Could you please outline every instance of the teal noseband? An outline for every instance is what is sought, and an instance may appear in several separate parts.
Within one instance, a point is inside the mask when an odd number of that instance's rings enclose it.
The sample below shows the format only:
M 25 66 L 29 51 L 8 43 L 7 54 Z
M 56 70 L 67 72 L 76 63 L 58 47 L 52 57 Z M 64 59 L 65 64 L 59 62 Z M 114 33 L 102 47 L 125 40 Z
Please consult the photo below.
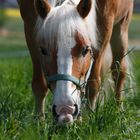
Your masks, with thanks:
M 46 75 L 47 82 L 50 83 L 51 82 L 63 80 L 64 81 L 69 81 L 73 82 L 79 89 L 81 87 L 81 83 L 80 80 L 73 76 L 65 74 L 55 74 L 57 75 L 47 76 Z

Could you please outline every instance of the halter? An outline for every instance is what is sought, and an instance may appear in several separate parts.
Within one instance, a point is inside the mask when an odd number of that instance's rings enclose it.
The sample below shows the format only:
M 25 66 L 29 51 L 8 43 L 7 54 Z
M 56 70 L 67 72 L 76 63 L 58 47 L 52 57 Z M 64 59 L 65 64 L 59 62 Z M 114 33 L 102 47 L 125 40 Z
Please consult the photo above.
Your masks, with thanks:
M 78 88 L 80 88 L 83 82 L 80 82 L 82 81 L 77 78 L 73 76 L 66 74 L 55 74 L 57 75 L 47 76 L 46 75 L 47 82 L 50 83 L 51 82 L 63 80 L 64 81 L 70 81 L 74 83 Z
M 91 56 L 91 63 L 88 71 L 86 75 L 86 77 L 84 81 L 82 81 L 79 79 L 71 75 L 65 74 L 57 74 L 49 76 L 45 75 L 45 77 L 49 85 L 51 82 L 57 81 L 61 81 L 61 80 L 65 81 L 69 81 L 75 84 L 79 90 L 80 89 L 83 88 L 85 86 L 86 82 L 88 79 L 90 72 L 90 71 L 92 67 L 93 61 L 94 63 L 92 48 L 90 52 Z
M 84 81 L 82 81 L 79 79 L 73 76 L 66 74 L 57 74 L 49 76 L 45 75 L 46 81 L 47 79 L 48 84 L 50 84 L 50 82 L 58 81 L 62 80 L 65 81 L 69 81 L 75 84 L 82 94 L 81 103 L 84 104 L 87 102 L 87 99 L 85 99 L 85 91 L 83 91 L 83 89 L 85 90 L 86 83 L 90 74 L 91 69 L 94 61 L 92 49 L 91 49 L 90 53 L 91 55 L 91 59 L 90 66 L 87 73 Z M 76 116 L 78 113 L 78 116 L 80 116 L 80 112 L 76 112 L 78 111 L 78 107 L 76 103 L 74 106 L 75 106 L 76 110 L 73 115 L 74 116 Z M 55 115 L 57 119 L 58 115 L 55 110 L 56 106 L 54 105 L 52 109 L 53 111 L 54 117 Z

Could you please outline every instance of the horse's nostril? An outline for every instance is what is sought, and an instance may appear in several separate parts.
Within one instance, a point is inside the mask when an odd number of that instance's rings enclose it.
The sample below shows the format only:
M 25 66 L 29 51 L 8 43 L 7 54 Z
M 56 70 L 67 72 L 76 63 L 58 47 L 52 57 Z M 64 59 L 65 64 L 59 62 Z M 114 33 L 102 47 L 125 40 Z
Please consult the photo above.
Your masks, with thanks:
M 56 109 L 56 105 L 53 105 L 52 110 L 53 116 L 55 116 L 56 118 L 57 114 Z
M 74 111 L 73 116 L 77 116 L 79 113 L 79 109 L 77 104 L 74 104 L 75 108 L 75 113 Z

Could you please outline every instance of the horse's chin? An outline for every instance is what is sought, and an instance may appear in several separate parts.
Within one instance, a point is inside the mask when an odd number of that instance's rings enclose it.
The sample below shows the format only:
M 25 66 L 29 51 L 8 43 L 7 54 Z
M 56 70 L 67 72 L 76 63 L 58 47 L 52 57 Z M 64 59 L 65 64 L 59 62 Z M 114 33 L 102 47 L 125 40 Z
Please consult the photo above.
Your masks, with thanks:
M 73 124 L 74 120 L 73 116 L 70 114 L 62 114 L 60 115 L 59 115 L 58 119 L 57 117 L 58 124 L 62 125 L 65 124 Z

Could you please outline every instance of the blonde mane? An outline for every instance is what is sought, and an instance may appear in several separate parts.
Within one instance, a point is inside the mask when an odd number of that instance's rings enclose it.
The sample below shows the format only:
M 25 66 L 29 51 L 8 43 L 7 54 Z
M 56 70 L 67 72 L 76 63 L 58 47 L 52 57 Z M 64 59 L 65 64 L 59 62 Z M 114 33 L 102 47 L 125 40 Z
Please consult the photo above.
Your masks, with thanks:
M 44 20 L 39 17 L 38 18 L 36 25 L 37 41 L 38 41 L 40 45 L 46 46 L 51 49 L 54 47 L 59 47 L 58 43 L 59 44 L 61 44 L 61 47 L 65 47 L 66 45 L 65 39 L 66 37 L 68 38 L 73 37 L 75 36 L 75 32 L 78 31 L 84 38 L 88 38 L 90 39 L 92 44 L 90 44 L 96 48 L 97 46 L 97 37 L 96 18 L 95 5 L 95 1 L 94 3 L 91 11 L 86 19 L 82 19 L 79 14 L 76 8 L 77 3 L 81 0 L 65 0 L 60 6 L 53 7 L 49 14 L 47 16 Z

